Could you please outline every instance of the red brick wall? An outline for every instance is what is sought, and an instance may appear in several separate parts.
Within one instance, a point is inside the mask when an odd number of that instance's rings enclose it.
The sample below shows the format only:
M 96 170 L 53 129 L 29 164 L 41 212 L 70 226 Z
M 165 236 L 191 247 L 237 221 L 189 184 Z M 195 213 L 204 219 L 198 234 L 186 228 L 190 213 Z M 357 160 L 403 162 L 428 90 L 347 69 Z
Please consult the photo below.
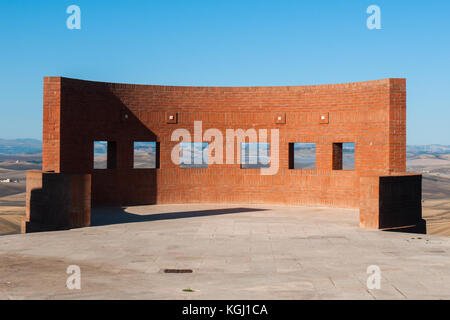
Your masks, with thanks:
M 52 171 L 59 172 L 60 168 L 60 119 L 61 97 L 61 78 L 51 77 L 52 78 L 46 77 L 44 80 L 43 109 L 43 171 Z
M 390 172 L 402 172 L 406 171 L 406 87 L 406 79 L 390 79 L 391 90 L 390 91 L 390 112 L 389 135 L 389 140 L 390 148 L 389 152 L 390 156 L 390 165 L 389 163 Z
M 388 229 L 411 226 L 415 226 L 419 227 L 422 221 L 421 198 L 421 181 L 422 177 L 420 174 L 406 173 L 400 174 L 393 174 L 385 176 L 364 176 L 360 178 L 360 226 L 364 228 L 381 229 Z
M 22 228 L 22 232 L 45 231 L 88 226 L 90 225 L 91 211 L 91 176 L 87 174 L 53 173 L 32 170 L 27 172 L 26 216 Z
M 379 192 L 380 188 L 380 176 L 362 176 L 360 179 L 360 206 L 359 204 L 360 212 L 360 226 L 364 228 L 379 229 L 379 214 L 380 204 L 379 206 L 380 196 Z
M 319 205 L 345 207 L 360 207 L 360 175 L 384 175 L 405 170 L 405 79 L 391 79 L 345 84 L 279 87 L 179 87 L 102 83 L 63 78 L 44 78 L 44 170 L 54 170 L 58 172 L 91 173 L 94 204 L 182 203 L 186 202 L 267 203 Z M 209 128 L 219 128 L 225 137 L 225 129 L 280 129 L 280 170 L 274 176 L 260 176 L 260 169 L 240 169 L 238 158 L 233 165 L 211 165 L 206 169 L 180 169 L 169 159 L 172 148 L 177 142 L 170 141 L 172 131 L 177 128 L 187 128 L 192 134 L 194 120 L 203 120 L 203 132 Z M 133 169 L 133 141 L 160 141 L 160 169 Z M 288 142 L 303 142 L 316 143 L 316 170 L 289 169 Z M 93 170 L 93 140 L 117 141 L 117 170 Z M 332 146 L 333 142 L 354 142 L 356 150 L 355 171 L 332 171 Z M 167 112 L 179 114 L 177 124 L 167 124 Z M 60 118 L 45 116 L 46 105 Z M 286 116 L 278 125 L 275 120 L 278 113 Z M 328 121 L 321 121 L 322 114 L 328 115 Z

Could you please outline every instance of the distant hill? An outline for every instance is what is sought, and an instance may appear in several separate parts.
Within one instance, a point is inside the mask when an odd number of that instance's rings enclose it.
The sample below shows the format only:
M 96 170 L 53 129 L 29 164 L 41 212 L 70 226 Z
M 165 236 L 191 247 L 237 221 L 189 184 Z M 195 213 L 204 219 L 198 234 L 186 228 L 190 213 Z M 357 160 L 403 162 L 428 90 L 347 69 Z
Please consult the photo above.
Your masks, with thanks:
M 408 153 L 419 154 L 430 154 L 434 155 L 441 154 L 449 154 L 450 152 L 450 145 L 429 144 L 431 145 L 407 145 L 407 151 Z
M 35 139 L 0 139 L 0 154 L 34 154 L 42 152 L 42 141 Z

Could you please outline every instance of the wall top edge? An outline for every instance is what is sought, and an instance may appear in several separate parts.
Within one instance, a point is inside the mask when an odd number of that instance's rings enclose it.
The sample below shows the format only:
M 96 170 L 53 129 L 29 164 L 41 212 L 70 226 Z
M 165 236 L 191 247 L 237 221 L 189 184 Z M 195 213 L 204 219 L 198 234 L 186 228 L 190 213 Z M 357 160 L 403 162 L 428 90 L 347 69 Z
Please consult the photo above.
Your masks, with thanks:
M 165 91 L 188 90 L 222 91 L 220 90 L 244 91 L 285 90 L 285 91 L 301 89 L 308 89 L 312 90 L 319 89 L 358 89 L 368 87 L 377 87 L 384 86 L 401 85 L 405 84 L 406 80 L 405 78 L 387 78 L 375 80 L 356 82 L 329 84 L 307 85 L 279 86 L 182 86 L 160 85 L 139 84 L 125 83 L 119 83 L 103 82 L 80 79 L 61 77 L 48 76 L 50 77 L 44 77 L 44 83 L 56 83 L 79 84 L 103 86 L 114 88 L 124 88 L 128 89 L 139 88 L 152 88 Z

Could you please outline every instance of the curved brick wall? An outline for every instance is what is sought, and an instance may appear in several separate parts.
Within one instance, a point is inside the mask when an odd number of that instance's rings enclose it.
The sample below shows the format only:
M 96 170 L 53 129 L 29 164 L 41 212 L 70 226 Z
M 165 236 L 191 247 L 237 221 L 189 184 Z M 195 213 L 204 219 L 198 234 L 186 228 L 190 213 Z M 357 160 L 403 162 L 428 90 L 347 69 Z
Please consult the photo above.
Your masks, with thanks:
M 92 173 L 93 204 L 124 205 L 128 204 L 201 202 L 302 204 L 347 207 L 360 207 L 360 177 L 368 175 L 385 175 L 405 171 L 406 124 L 405 119 L 406 96 L 405 79 L 387 79 L 355 83 L 307 86 L 265 87 L 182 87 L 103 83 L 47 76 L 44 80 L 44 141 L 43 170 L 72 173 Z M 239 160 L 233 165 L 211 165 L 206 169 L 181 169 L 170 161 L 170 153 L 176 142 L 169 141 L 172 131 L 177 128 L 186 128 L 193 132 L 194 120 L 203 120 L 203 132 L 210 127 L 220 129 L 225 137 L 225 129 L 280 129 L 280 167 L 277 175 L 261 176 L 259 169 L 240 169 Z M 316 170 L 293 170 L 288 168 L 288 142 L 305 142 L 316 143 Z M 133 141 L 160 141 L 160 169 L 133 169 Z M 93 144 L 94 140 L 117 141 L 117 168 L 110 170 L 93 170 Z M 356 142 L 356 167 L 354 171 L 332 171 L 332 142 Z M 168 123 L 167 114 L 176 114 L 178 123 Z M 278 115 L 282 116 L 285 123 L 275 123 Z M 321 120 L 321 115 L 328 115 L 328 124 Z

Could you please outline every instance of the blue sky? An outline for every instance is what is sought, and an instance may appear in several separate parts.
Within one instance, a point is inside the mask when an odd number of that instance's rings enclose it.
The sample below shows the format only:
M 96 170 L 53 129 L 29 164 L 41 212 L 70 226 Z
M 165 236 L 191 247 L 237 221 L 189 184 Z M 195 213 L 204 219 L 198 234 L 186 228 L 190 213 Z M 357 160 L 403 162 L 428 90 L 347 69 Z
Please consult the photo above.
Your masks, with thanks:
M 0 39 L 1 47 L 0 72 L 1 138 L 42 138 L 42 76 L 62 76 L 102 81 L 174 85 L 246 86 L 261 85 L 305 85 L 361 81 L 392 77 L 407 77 L 407 144 L 450 144 L 450 101 L 448 94 L 450 87 L 450 1 L 381 1 L 375 0 L 317 1 L 252 1 L 240 0 L 214 1 L 96 1 L 92 0 L 54 1 L 0 1 Z M 376 3 L 381 9 L 381 30 L 369 30 L 366 26 L 366 7 Z M 81 9 L 81 30 L 66 29 L 66 7 L 76 3 Z

